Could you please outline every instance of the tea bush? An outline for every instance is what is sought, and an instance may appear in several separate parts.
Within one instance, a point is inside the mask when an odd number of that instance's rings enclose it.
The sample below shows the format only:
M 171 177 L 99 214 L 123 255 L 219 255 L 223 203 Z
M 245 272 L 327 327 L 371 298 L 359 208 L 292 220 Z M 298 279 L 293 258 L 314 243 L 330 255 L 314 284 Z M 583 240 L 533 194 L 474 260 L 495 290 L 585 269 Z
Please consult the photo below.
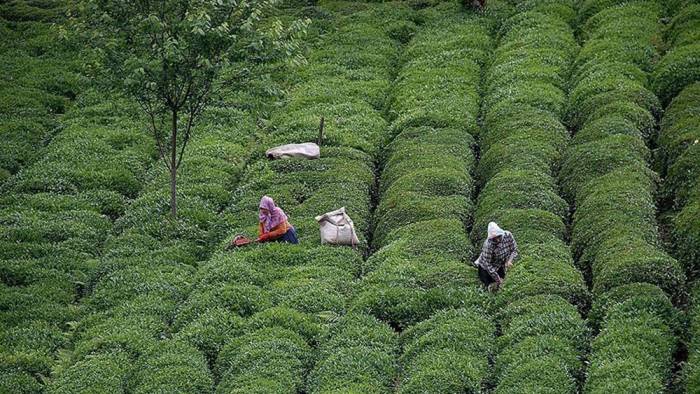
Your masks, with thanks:
M 568 197 L 576 206 L 572 234 L 572 246 L 580 267 L 590 271 L 594 297 L 591 315 L 592 325 L 601 330 L 592 344 L 591 361 L 584 392 L 596 393 L 630 390 L 645 392 L 658 392 L 667 384 L 677 341 L 669 325 L 676 327 L 671 299 L 677 301 L 686 278 L 680 265 L 662 249 L 657 228 L 655 199 L 658 176 L 649 169 L 650 154 L 644 140 L 654 140 L 654 118 L 660 114 L 661 105 L 650 92 L 654 90 L 649 75 L 657 58 L 662 35 L 659 22 L 664 10 L 660 2 L 648 1 L 628 2 L 584 1 L 580 14 L 582 36 L 586 41 L 574 64 L 574 81 L 567 119 L 577 131 L 559 176 Z
M 339 386 L 335 377 L 348 376 L 342 382 L 348 386 L 368 384 L 360 377 L 349 379 L 358 372 L 353 366 L 364 366 L 353 353 L 334 349 L 333 354 L 318 353 L 311 346 L 323 346 L 335 337 L 325 335 L 327 323 L 345 314 L 354 290 L 355 279 L 362 269 L 361 252 L 367 249 L 366 237 L 370 230 L 371 195 L 375 180 L 375 162 L 389 130 L 382 113 L 398 48 L 395 38 L 411 34 L 411 24 L 400 25 L 408 16 L 407 8 L 400 6 L 357 6 L 362 10 L 350 10 L 348 5 L 324 15 L 333 20 L 334 28 L 312 45 L 307 56 L 313 70 L 293 70 L 288 94 L 279 108 L 275 108 L 253 154 L 261 154 L 266 147 L 284 143 L 316 141 L 320 117 L 324 116 L 325 126 L 320 159 L 311 161 L 296 159 L 274 161 L 256 160 L 248 164 L 240 174 L 238 187 L 228 198 L 221 229 L 211 228 L 205 232 L 233 234 L 257 232 L 255 214 L 261 195 L 270 195 L 284 209 L 299 235 L 301 245 L 262 244 L 226 253 L 217 253 L 201 266 L 191 293 L 183 305 L 193 304 L 200 311 L 222 299 L 253 301 L 249 309 L 232 308 L 246 320 L 244 336 L 237 337 L 234 331 L 225 339 L 217 360 L 218 392 L 261 392 L 298 391 L 307 385 L 305 377 L 312 368 L 308 386 L 313 390 Z M 354 221 L 361 243 L 358 250 L 319 245 L 317 224 L 313 217 L 344 206 Z M 179 310 L 175 319 L 178 327 L 183 327 L 197 315 L 184 308 Z M 213 289 L 230 288 L 230 296 L 198 299 Z M 383 361 L 394 363 L 393 356 L 379 354 L 376 360 L 381 371 Z M 282 332 L 285 337 L 274 343 L 263 336 Z M 390 380 L 394 375 L 393 371 L 383 378 Z M 326 362 L 328 357 L 338 357 L 336 361 Z
M 393 380 L 397 371 L 396 356 L 398 352 L 398 338 L 390 327 L 371 316 L 362 314 L 349 313 L 330 326 L 329 332 L 320 340 L 319 359 L 308 378 L 308 391 L 314 393 L 338 390 L 358 390 L 365 392 L 388 393 L 392 391 Z
M 684 383 L 687 391 L 690 392 L 700 387 L 700 375 L 698 367 L 698 363 L 700 355 L 700 315 L 698 312 L 698 307 L 700 299 L 700 288 L 696 283 L 690 291 L 690 306 L 688 315 L 689 331 L 690 336 L 688 361 L 683 372 Z
M 96 390 L 94 392 L 102 392 L 125 393 L 128 379 L 133 370 L 132 366 L 127 355 L 122 352 L 113 352 L 102 354 L 87 358 L 71 366 L 62 374 L 60 378 L 48 385 L 47 392 L 57 394 Z
M 490 378 L 497 392 L 512 392 L 552 390 L 559 392 L 574 392 L 583 367 L 579 360 L 587 346 L 588 332 L 580 313 L 587 309 L 590 296 L 582 276 L 573 263 L 571 252 L 566 244 L 564 219 L 568 216 L 568 203 L 560 197 L 555 175 L 559 169 L 569 137 L 563 122 L 567 104 L 565 91 L 573 60 L 578 48 L 570 25 L 575 14 L 573 4 L 544 2 L 524 2 L 514 6 L 519 11 L 501 24 L 501 38 L 492 63 L 486 74 L 486 96 L 484 102 L 484 128 L 480 134 L 481 160 L 477 171 L 482 188 L 478 198 L 471 238 L 478 244 L 485 241 L 487 223 L 494 221 L 513 234 L 518 244 L 520 257 L 509 271 L 493 305 L 503 335 L 497 339 L 495 372 Z
M 471 200 L 472 180 L 470 175 L 475 159 L 469 147 L 473 142 L 474 121 L 478 113 L 480 69 L 485 60 L 487 46 L 491 44 L 485 27 L 469 16 L 456 16 L 451 24 L 444 20 L 427 25 L 411 39 L 402 56 L 403 63 L 393 88 L 390 111 L 394 121 L 391 127 L 394 135 L 383 153 L 379 203 L 375 213 L 376 226 L 374 230 L 373 242 L 378 249 L 365 265 L 365 274 L 352 303 L 353 310 L 371 314 L 395 327 L 403 329 L 425 320 L 439 310 L 484 303 L 481 292 L 477 290 L 475 270 L 464 262 L 471 254 L 471 246 L 463 233 L 473 210 Z M 421 384 L 417 383 L 415 390 L 423 390 Z
M 479 391 L 482 381 L 487 373 L 489 357 L 492 351 L 494 327 L 489 316 L 484 316 L 483 311 L 463 309 L 440 311 L 427 320 L 422 321 L 402 333 L 401 340 L 404 350 L 400 360 L 403 366 L 403 379 L 400 391 L 405 393 L 424 392 L 470 392 Z
M 679 95 L 674 98 L 667 110 L 661 123 L 661 133 L 659 137 L 660 152 L 658 158 L 667 173 L 662 186 L 662 194 L 673 210 L 672 227 L 672 234 L 675 255 L 679 257 L 687 272 L 695 278 L 700 262 L 697 252 L 699 233 L 696 217 L 700 200 L 700 194 L 696 191 L 700 183 L 700 167 L 698 163 L 700 151 L 697 143 L 699 136 L 697 130 L 698 119 L 694 114 L 700 106 L 700 83 L 694 83 L 685 88 Z
M 129 383 L 134 393 L 150 393 L 157 391 L 212 393 L 213 379 L 207 366 L 205 358 L 194 348 L 184 342 L 179 342 L 175 340 L 166 340 L 159 342 L 143 356 L 143 361 L 136 366 L 137 370 L 134 374 L 133 381 Z
M 665 177 L 661 192 L 662 200 L 667 206 L 673 251 L 691 278 L 697 278 L 700 255 L 697 251 L 700 244 L 700 227 L 698 223 L 697 216 L 700 211 L 700 193 L 697 192 L 700 178 L 698 139 L 698 118 L 696 113 L 700 105 L 697 56 L 697 27 L 700 22 L 700 7 L 692 2 L 675 2 L 676 7 L 670 9 L 675 13 L 665 32 L 668 51 L 655 68 L 653 76 L 653 87 L 667 107 L 660 125 L 658 160 L 662 173 Z M 700 384 L 697 371 L 698 332 L 697 327 L 697 285 L 691 291 L 691 306 L 689 312 L 690 329 L 689 358 L 683 372 L 685 387 L 688 392 L 696 391 Z M 666 322 L 675 330 L 675 324 Z
M 87 79 L 80 74 L 80 53 L 72 39 L 60 38 L 57 25 L 65 21 L 65 2 L 24 2 L 16 1 L 1 5 L 3 18 L 0 22 L 3 37 L 7 37 L 0 46 L 0 51 L 3 55 L 3 61 L 0 67 L 3 76 L 0 80 L 0 110 L 3 120 L 0 133 L 3 143 L 0 147 L 0 185 L 41 157 L 41 152 L 46 143 L 63 130 L 58 117 L 70 107 L 72 101 L 87 85 Z

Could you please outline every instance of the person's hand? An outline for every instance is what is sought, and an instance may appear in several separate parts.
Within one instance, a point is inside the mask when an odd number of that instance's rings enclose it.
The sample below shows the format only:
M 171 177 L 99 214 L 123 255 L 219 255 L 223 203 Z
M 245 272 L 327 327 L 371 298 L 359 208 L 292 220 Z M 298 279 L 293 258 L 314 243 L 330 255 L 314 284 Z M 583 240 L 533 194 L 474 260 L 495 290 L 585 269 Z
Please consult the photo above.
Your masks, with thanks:
M 507 270 L 511 268 L 512 268 L 513 264 L 512 260 L 508 260 L 510 261 L 507 261 L 505 265 L 505 269 Z
M 266 233 L 261 235 L 256 239 L 256 242 L 260 243 L 261 242 L 265 242 L 269 240 L 269 234 Z
M 503 282 L 503 280 L 504 279 L 500 278 L 498 280 L 492 283 L 488 286 L 489 291 L 495 292 L 499 290 Z

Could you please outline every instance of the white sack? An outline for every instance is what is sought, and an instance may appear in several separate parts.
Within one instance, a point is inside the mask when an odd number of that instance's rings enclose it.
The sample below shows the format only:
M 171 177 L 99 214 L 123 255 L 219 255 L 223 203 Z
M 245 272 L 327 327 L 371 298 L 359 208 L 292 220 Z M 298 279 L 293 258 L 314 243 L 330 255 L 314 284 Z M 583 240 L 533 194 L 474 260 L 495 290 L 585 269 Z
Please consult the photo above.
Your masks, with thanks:
M 272 148 L 266 151 L 266 156 L 271 159 L 299 158 L 316 159 L 320 158 L 320 149 L 318 145 L 314 143 L 304 143 L 300 144 L 288 144 Z

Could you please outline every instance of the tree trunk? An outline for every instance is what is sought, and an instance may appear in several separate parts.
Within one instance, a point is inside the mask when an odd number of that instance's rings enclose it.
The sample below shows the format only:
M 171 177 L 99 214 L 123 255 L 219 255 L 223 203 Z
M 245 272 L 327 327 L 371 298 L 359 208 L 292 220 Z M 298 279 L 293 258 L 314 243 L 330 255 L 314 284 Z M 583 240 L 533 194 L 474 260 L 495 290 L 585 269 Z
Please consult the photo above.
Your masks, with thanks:
M 176 188 L 177 166 L 176 167 L 177 152 L 177 112 L 173 110 L 172 115 L 171 145 L 171 155 L 170 178 L 170 182 L 171 200 L 170 204 L 171 208 L 171 216 L 176 219 L 177 215 Z

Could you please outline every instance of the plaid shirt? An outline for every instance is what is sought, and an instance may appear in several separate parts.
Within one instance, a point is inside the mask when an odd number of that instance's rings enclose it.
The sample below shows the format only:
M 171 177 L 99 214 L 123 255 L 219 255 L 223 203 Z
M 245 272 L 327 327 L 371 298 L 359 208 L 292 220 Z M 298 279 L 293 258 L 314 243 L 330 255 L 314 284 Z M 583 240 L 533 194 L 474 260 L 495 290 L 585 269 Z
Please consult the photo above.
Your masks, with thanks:
M 497 245 L 488 239 L 484 242 L 481 253 L 475 264 L 487 271 L 494 281 L 498 281 L 500 278 L 497 271 L 504 266 L 509 259 L 515 260 L 518 255 L 517 243 L 510 232 L 506 231 L 501 240 Z

